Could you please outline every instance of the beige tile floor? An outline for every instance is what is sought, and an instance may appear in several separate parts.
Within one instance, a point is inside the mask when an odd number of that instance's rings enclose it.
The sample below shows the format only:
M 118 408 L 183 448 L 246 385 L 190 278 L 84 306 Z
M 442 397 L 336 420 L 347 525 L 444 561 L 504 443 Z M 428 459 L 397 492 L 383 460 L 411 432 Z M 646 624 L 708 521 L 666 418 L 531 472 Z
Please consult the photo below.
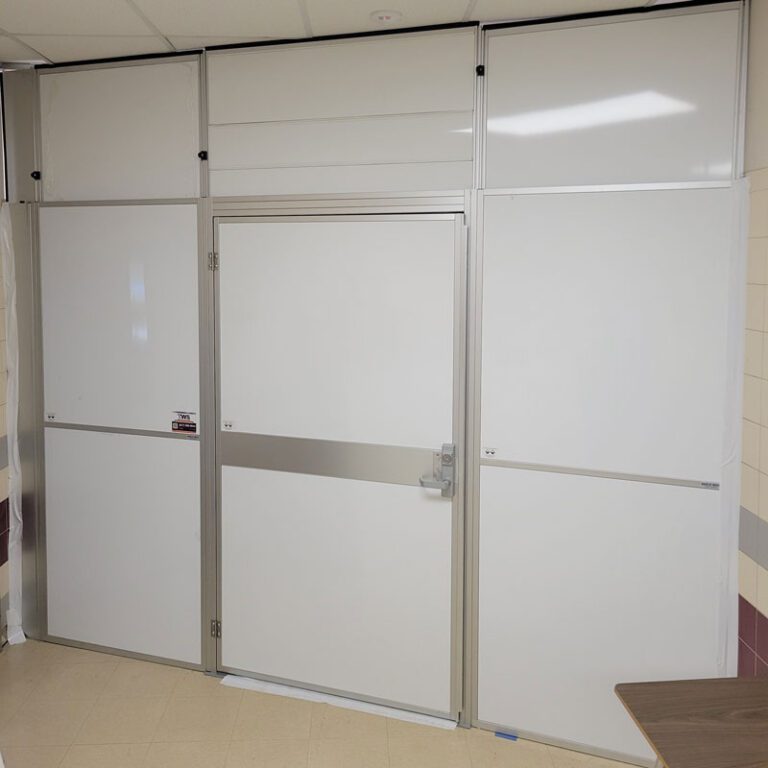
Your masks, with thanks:
M 21 646 L 7 647 L 0 655 L 0 751 L 8 768 L 618 768 L 620 764 L 526 741 L 510 742 L 478 730 L 446 731 L 319 704 L 230 688 L 201 673 L 29 640 Z

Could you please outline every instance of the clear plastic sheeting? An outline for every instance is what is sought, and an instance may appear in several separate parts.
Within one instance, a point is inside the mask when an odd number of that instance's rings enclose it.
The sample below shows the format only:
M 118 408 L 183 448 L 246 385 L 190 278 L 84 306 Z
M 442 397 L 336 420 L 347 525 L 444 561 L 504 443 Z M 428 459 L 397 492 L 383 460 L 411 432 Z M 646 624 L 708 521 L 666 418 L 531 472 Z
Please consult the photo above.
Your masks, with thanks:
M 221 685 L 273 695 L 327 704 L 335 707 L 352 710 L 417 724 L 429 726 L 445 730 L 455 730 L 457 725 L 455 721 L 443 718 L 372 703 L 331 694 L 235 675 L 226 675 L 221 681 Z
M 746 271 L 749 216 L 749 180 L 745 178 L 733 182 L 734 193 L 733 200 L 734 239 L 729 280 L 729 312 L 726 320 L 728 333 L 725 387 L 723 449 L 720 495 L 721 509 L 721 563 L 718 633 L 718 671 L 721 676 L 735 676 L 737 671 L 738 629 L 738 571 L 741 453 L 742 392 L 744 361 L 744 335 L 746 304 Z
M 9 476 L 9 508 L 10 514 L 9 559 L 10 576 L 9 593 L 9 609 L 7 615 L 7 636 L 9 644 L 20 644 L 26 640 L 21 624 L 22 608 L 22 528 L 20 460 L 18 446 L 18 405 L 19 401 L 18 370 L 18 331 L 17 324 L 15 266 L 10 210 L 9 203 L 1 203 L 0 208 L 0 253 L 6 302 L 6 328 L 7 340 L 6 347 L 7 389 L 6 399 Z

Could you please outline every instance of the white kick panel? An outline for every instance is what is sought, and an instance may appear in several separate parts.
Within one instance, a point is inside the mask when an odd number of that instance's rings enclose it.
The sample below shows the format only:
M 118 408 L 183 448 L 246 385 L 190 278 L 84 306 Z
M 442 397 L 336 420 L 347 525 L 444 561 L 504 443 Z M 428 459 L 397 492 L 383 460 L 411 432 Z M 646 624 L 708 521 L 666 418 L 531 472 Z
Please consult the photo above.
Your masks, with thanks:
M 237 432 L 433 448 L 452 438 L 452 418 L 454 265 L 456 224 L 453 216 L 438 220 L 340 220 L 277 222 L 225 222 L 219 226 L 222 419 Z
M 466 30 L 307 44 L 212 53 L 208 60 L 211 193 L 219 196 L 271 194 L 464 189 L 472 184 L 475 30 Z
M 533 195 L 486 197 L 484 219 L 483 367 L 482 449 L 486 458 L 704 481 L 720 481 L 725 400 L 727 312 L 730 274 L 734 264 L 736 204 L 731 189 Z
M 481 468 L 479 623 L 479 719 L 517 732 L 564 740 L 645 760 L 652 757 L 651 750 L 612 690 L 620 682 L 716 677 L 718 673 L 719 601 L 722 555 L 719 493 L 708 490 L 492 467 Z
M 739 60 L 739 10 L 727 10 L 649 19 L 613 19 L 577 27 L 493 33 L 488 37 L 486 188 L 720 180 L 732 178 L 735 117 Z
M 66 72 L 43 72 L 40 77 L 40 96 L 42 131 L 42 172 L 43 196 L 46 201 L 78 201 L 124 199 L 191 198 L 199 196 L 199 90 L 197 61 L 168 61 L 138 66 L 121 66 Z
M 451 631 L 451 503 L 436 493 L 415 487 L 226 466 L 222 468 L 222 617 L 227 628 L 222 637 L 222 661 L 225 668 L 243 670 L 448 714 L 450 709 Z
M 53 636 L 191 663 L 201 664 L 199 445 L 197 441 L 47 428 L 45 432 L 47 578 L 48 632 Z
M 40 236 L 46 419 L 50 421 L 170 432 L 176 410 L 199 414 L 197 208 L 191 205 L 44 207 L 40 209 Z

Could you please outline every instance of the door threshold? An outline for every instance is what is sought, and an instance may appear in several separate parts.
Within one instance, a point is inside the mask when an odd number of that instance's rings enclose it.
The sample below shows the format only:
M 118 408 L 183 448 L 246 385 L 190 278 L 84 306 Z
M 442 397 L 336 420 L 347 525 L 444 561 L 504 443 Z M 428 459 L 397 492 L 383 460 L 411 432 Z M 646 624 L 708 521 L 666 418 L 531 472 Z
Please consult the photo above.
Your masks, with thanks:
M 435 716 L 400 709 L 379 704 L 375 704 L 341 696 L 323 693 L 319 692 L 236 675 L 226 675 L 221 681 L 221 685 L 291 698 L 327 704 L 336 707 L 358 711 L 407 722 L 429 726 L 447 730 L 453 730 L 458 726 L 455 721 Z

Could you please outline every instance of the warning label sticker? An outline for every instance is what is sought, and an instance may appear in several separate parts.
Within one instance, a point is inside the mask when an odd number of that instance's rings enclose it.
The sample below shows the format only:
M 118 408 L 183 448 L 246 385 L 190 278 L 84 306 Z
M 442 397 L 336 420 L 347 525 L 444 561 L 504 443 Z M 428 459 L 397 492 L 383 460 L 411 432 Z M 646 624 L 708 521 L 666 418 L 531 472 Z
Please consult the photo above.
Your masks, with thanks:
M 171 426 L 172 432 L 188 433 L 197 434 L 197 425 L 196 414 L 192 412 L 174 412 L 176 417 L 172 420 Z

